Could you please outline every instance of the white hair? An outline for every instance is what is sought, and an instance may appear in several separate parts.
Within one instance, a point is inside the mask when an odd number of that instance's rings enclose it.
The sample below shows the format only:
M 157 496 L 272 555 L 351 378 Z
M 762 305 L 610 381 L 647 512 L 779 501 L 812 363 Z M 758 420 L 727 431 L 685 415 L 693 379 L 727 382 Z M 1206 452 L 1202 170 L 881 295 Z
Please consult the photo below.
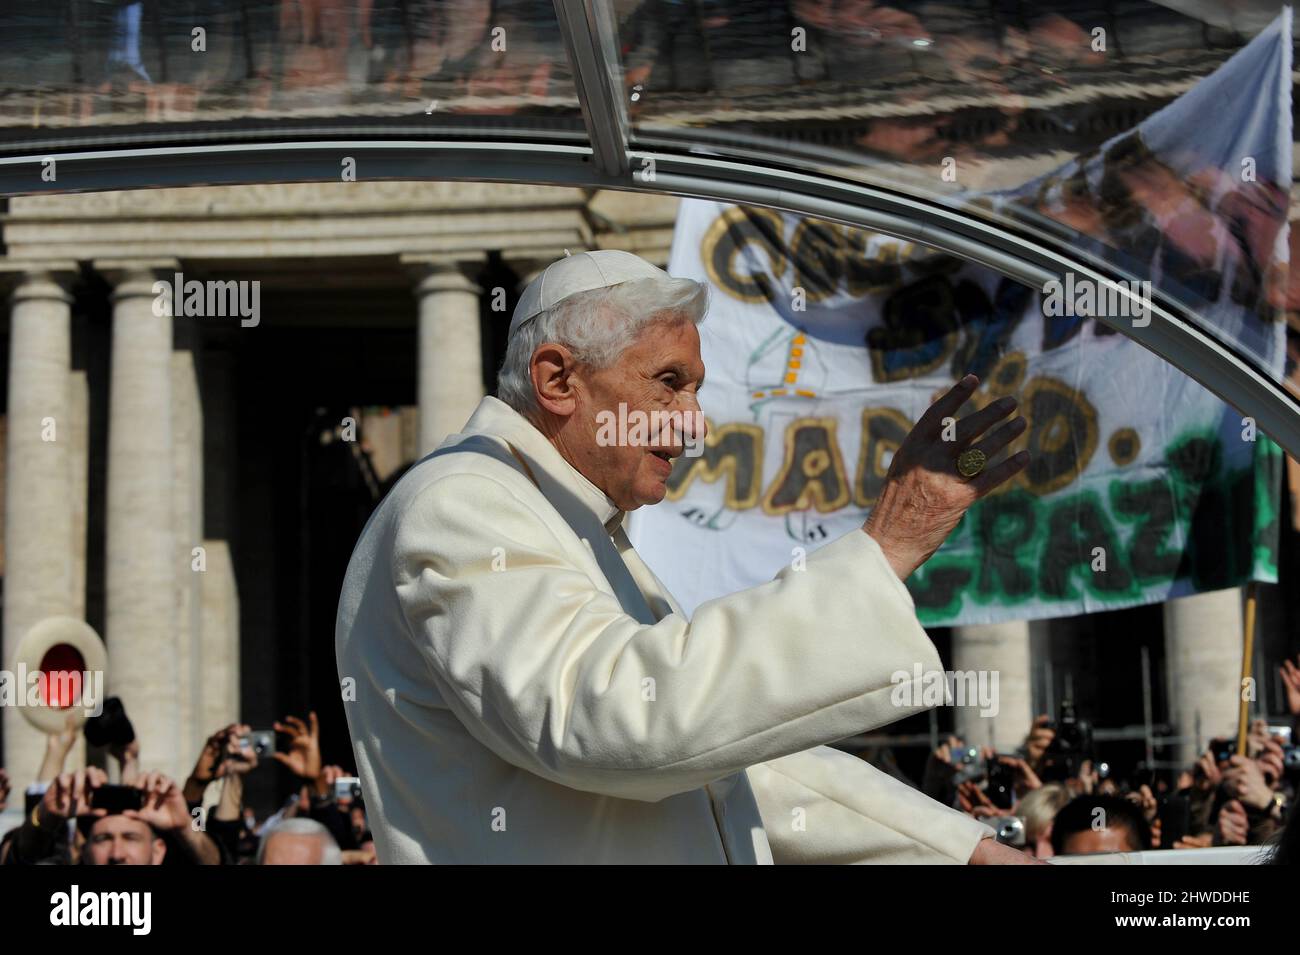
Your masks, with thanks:
M 614 286 L 572 294 L 518 327 L 510 340 L 498 378 L 497 398 L 524 415 L 538 408 L 530 373 L 531 358 L 539 345 L 549 342 L 568 347 L 579 361 L 597 370 L 610 366 L 647 326 L 660 322 L 691 322 L 697 325 L 704 319 L 708 304 L 707 285 L 687 278 L 647 278 L 628 281 Z
M 321 843 L 322 851 L 320 865 L 342 865 L 342 853 L 331 832 L 322 824 L 309 818 L 288 818 L 279 821 L 264 832 L 260 841 L 255 863 L 262 866 L 269 841 L 278 834 L 315 837 Z

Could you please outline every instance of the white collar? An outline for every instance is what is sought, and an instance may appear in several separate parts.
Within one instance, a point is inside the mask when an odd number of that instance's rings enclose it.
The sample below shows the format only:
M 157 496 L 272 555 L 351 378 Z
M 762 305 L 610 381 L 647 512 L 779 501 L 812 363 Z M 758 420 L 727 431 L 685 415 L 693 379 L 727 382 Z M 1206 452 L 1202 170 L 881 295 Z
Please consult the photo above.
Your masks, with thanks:
M 613 534 L 622 524 L 625 514 L 609 497 L 569 463 L 542 433 L 525 417 L 495 397 L 486 395 L 481 401 L 463 430 L 464 434 L 483 434 L 502 438 L 523 456 L 529 467 L 539 470 L 577 496 L 581 503 L 595 515 L 608 533 Z M 546 487 L 539 485 L 539 489 L 546 493 Z

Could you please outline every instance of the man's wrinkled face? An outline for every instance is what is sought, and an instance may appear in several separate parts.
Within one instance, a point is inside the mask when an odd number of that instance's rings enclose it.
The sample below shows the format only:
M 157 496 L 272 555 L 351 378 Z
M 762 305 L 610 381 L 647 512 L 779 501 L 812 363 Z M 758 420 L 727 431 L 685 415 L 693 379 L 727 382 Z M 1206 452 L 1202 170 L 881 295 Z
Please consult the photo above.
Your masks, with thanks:
M 161 865 L 165 852 L 165 844 L 153 831 L 147 823 L 118 814 L 103 817 L 97 820 L 91 830 L 86 849 L 92 865 Z
M 649 324 L 611 366 L 598 370 L 582 369 L 577 408 L 565 441 L 575 467 L 624 511 L 659 502 L 665 497 L 673 459 L 682 455 L 688 445 L 702 442 L 707 431 L 697 397 L 705 375 L 698 330 L 693 322 L 668 320 Z M 616 423 L 627 422 L 627 429 Z

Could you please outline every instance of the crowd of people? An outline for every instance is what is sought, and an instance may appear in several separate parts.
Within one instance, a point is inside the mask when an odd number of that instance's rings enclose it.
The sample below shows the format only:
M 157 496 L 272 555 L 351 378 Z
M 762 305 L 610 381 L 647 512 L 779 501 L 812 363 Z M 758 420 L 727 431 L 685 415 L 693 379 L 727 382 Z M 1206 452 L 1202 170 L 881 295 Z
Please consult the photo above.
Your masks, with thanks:
M 109 747 L 110 758 L 117 764 L 119 783 L 110 783 L 107 771 L 95 765 L 67 772 L 64 768 L 79 731 L 71 725 L 48 738 L 46 755 L 35 784 L 26 789 L 32 804 L 19 826 L 0 837 L 0 865 L 78 864 L 209 865 L 259 864 L 364 865 L 378 862 L 356 776 L 321 760 L 319 720 L 313 711 L 306 720 L 290 715 L 273 728 L 288 739 L 286 748 L 259 752 L 250 726 L 235 723 L 217 730 L 206 741 L 189 776 L 182 782 L 142 768 L 138 740 L 121 741 Z M 245 777 L 269 758 L 286 768 L 296 782 L 292 795 L 277 811 L 260 820 L 244 799 Z M 0 812 L 12 795 L 12 782 L 0 768 Z
M 143 768 L 138 740 L 120 741 L 107 748 L 120 780 L 113 785 L 105 768 L 65 769 L 80 730 L 72 726 L 50 736 L 36 783 L 26 789 L 30 806 L 20 825 L 0 837 L 0 864 L 164 865 L 377 864 L 377 855 L 356 775 L 322 761 L 319 723 L 314 712 L 305 719 L 290 715 L 273 727 L 286 740 L 281 750 L 264 746 L 246 724 L 230 724 L 211 734 L 183 783 Z M 1110 773 L 1091 742 L 1082 743 L 1075 727 L 1041 715 L 1014 755 L 970 746 L 952 735 L 930 755 L 920 788 L 929 795 L 995 827 L 1000 840 L 1038 857 L 1218 846 L 1260 846 L 1257 862 L 1293 863 L 1300 848 L 1300 825 L 1293 810 L 1300 785 L 1300 752 L 1289 737 L 1263 719 L 1251 724 L 1246 754 L 1237 753 L 1232 740 L 1215 740 L 1193 765 L 1172 776 L 1140 771 L 1123 780 Z M 294 780 L 293 792 L 279 809 L 262 819 L 244 799 L 246 775 L 269 761 L 281 764 Z M 1294 731 L 1300 730 L 1300 666 L 1287 660 L 1280 669 Z M 14 796 L 12 779 L 0 768 L 0 813 Z
M 1045 714 L 1036 718 L 1022 745 L 1015 754 L 1000 754 L 988 747 L 969 747 L 957 737 L 949 737 L 928 759 L 922 787 L 927 794 L 992 825 L 1003 840 L 1039 858 L 1066 855 L 1225 846 L 1261 846 L 1254 860 L 1292 864 L 1300 851 L 1300 827 L 1294 807 L 1300 785 L 1300 749 L 1294 744 L 1300 728 L 1300 667 L 1288 660 L 1280 668 L 1292 724 L 1288 728 L 1257 719 L 1250 724 L 1245 755 L 1236 751 L 1235 739 L 1214 739 L 1196 762 L 1171 776 L 1142 770 L 1125 779 L 1110 774 L 1097 749 Z

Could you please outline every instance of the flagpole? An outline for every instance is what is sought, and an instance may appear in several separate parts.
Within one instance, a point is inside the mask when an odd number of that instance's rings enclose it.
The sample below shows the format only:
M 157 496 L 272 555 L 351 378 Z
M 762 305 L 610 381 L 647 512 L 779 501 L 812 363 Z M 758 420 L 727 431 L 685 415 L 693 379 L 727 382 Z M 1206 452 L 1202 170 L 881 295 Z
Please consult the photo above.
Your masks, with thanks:
M 1240 755 L 1247 755 L 1247 740 L 1249 716 L 1249 700 L 1254 698 L 1254 693 L 1247 694 L 1245 690 L 1251 677 L 1253 666 L 1253 650 L 1256 609 L 1257 585 L 1255 581 L 1249 581 L 1246 593 L 1244 635 L 1241 674 L 1238 730 L 1236 751 Z

